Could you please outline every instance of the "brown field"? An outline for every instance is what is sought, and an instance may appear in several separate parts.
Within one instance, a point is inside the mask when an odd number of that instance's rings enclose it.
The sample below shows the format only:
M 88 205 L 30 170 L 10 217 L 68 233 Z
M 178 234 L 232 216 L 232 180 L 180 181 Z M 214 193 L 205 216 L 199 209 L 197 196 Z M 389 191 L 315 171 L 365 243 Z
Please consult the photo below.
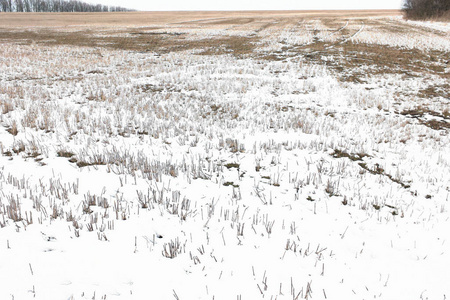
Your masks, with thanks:
M 403 40 L 406 35 L 423 39 L 448 39 L 448 33 L 424 27 L 412 26 L 398 18 L 403 13 L 398 10 L 351 10 L 347 11 L 246 11 L 224 12 L 131 12 L 107 13 L 0 13 L 0 43 L 15 43 L 23 45 L 62 46 L 75 46 L 105 48 L 115 50 L 164 53 L 191 50 L 200 55 L 211 55 L 230 54 L 239 58 L 244 57 L 267 60 L 285 60 L 300 58 L 310 63 L 325 64 L 344 81 L 363 83 L 369 74 L 400 74 L 407 77 L 415 77 L 427 74 L 447 79 L 449 75 L 446 66 L 450 60 L 450 54 L 440 49 L 431 49 L 424 51 L 413 46 L 408 49 L 394 45 L 396 40 Z M 361 33 L 388 36 L 394 44 L 372 43 L 353 39 Z M 433 92 L 447 97 L 446 87 L 439 85 L 432 89 L 422 92 L 428 95 Z M 296 37 L 308 37 L 310 42 L 295 42 Z M 331 60 L 322 61 L 325 56 L 331 56 Z M 282 36 L 287 34 L 290 40 L 286 41 Z
M 17 42 L 21 44 L 62 45 L 101 47 L 126 50 L 171 52 L 189 49 L 203 49 L 205 54 L 219 54 L 225 48 L 238 55 L 251 53 L 260 40 L 286 29 L 298 31 L 303 31 L 302 26 L 319 18 L 331 31 L 338 29 L 348 20 L 353 20 L 360 26 L 361 18 L 379 17 L 400 15 L 401 11 L 393 10 L 375 10 L 355 11 L 252 11 L 230 12 L 130 12 L 108 13 L 1 13 L 0 24 L 0 41 L 11 42 Z M 222 33 L 213 38 L 204 31 L 217 31 Z M 347 31 L 342 33 L 351 33 Z
M 225 24 L 240 24 L 244 18 L 250 23 L 265 21 L 269 19 L 292 20 L 307 18 L 347 18 L 377 16 L 389 16 L 402 14 L 400 10 L 344 10 L 342 11 L 244 11 L 222 12 L 211 11 L 197 12 L 131 12 L 109 13 L 0 13 L 0 27 L 33 27 L 37 26 L 48 27 L 81 26 L 105 26 L 109 27 L 122 26 L 141 26 L 164 25 L 168 24 L 173 25 L 177 23 L 206 24 L 214 25 Z

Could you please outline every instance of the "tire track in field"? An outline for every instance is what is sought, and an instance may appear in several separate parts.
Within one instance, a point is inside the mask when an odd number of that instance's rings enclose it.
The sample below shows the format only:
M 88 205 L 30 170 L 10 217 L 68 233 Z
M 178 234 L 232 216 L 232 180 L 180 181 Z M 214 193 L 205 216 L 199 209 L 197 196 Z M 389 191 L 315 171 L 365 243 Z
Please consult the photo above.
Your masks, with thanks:
M 348 38 L 344 38 L 340 43 L 341 44 L 345 43 L 350 40 L 351 40 L 363 31 L 365 26 L 364 22 L 362 22 L 362 24 L 360 28 L 357 32 L 352 35 L 351 34 Z

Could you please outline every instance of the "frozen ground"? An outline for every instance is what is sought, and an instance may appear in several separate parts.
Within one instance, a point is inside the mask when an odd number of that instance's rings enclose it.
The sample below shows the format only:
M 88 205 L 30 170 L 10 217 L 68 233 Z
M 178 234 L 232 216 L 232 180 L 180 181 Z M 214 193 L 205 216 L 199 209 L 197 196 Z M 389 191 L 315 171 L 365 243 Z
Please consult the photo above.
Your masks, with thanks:
M 450 245 L 449 236 L 450 160 L 449 37 L 448 24 L 431 25 L 389 17 L 316 18 L 230 19 L 201 19 L 181 24 L 151 27 L 101 28 L 41 29 L 0 29 L 0 299 L 401 299 L 447 299 L 450 295 Z

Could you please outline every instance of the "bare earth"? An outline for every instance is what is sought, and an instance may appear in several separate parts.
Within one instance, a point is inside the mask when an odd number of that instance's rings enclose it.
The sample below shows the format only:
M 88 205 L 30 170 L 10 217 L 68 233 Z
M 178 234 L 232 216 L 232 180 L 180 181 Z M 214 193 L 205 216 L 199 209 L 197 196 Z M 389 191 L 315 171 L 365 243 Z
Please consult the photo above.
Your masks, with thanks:
M 146 26 L 187 22 L 194 24 L 213 24 L 216 22 L 222 22 L 226 20 L 229 24 L 241 24 L 242 18 L 246 18 L 246 23 L 266 21 L 269 19 L 286 20 L 293 20 L 301 18 L 317 18 L 321 17 L 340 18 L 369 17 L 367 16 L 384 16 L 401 15 L 401 11 L 397 10 L 351 10 L 349 11 L 247 11 L 225 12 L 206 11 L 202 12 L 148 12 L 104 13 L 28 13 L 0 14 L 0 27 L 18 27 L 41 26 L 48 27 L 73 26 Z
M 410 75 L 412 71 L 424 72 L 448 78 L 444 62 L 450 60 L 448 50 L 437 48 L 430 49 L 429 54 L 416 48 L 423 43 L 417 37 L 431 39 L 435 38 L 445 43 L 449 36 L 448 32 L 425 27 L 410 26 L 401 19 L 402 12 L 398 10 L 352 10 L 350 11 L 251 11 L 229 12 L 150 12 L 104 13 L 27 13 L 1 14 L 0 23 L 0 42 L 12 42 L 22 44 L 85 46 L 144 52 L 166 53 L 193 50 L 198 54 L 208 55 L 231 54 L 237 57 L 249 57 L 270 60 L 283 60 L 301 57 L 311 62 L 320 62 L 323 55 L 338 55 L 338 59 L 328 60 L 326 64 L 337 71 L 346 80 L 361 81 L 360 76 L 367 75 L 367 65 L 376 67 L 372 72 L 377 73 L 384 72 Z M 412 45 L 395 45 L 383 40 L 387 37 L 394 41 L 407 42 Z M 376 35 L 383 31 L 382 41 Z M 343 74 L 342 69 L 353 70 Z M 359 41 L 361 35 L 369 37 Z M 365 55 L 355 55 L 358 51 Z M 436 60 L 443 62 L 435 64 Z

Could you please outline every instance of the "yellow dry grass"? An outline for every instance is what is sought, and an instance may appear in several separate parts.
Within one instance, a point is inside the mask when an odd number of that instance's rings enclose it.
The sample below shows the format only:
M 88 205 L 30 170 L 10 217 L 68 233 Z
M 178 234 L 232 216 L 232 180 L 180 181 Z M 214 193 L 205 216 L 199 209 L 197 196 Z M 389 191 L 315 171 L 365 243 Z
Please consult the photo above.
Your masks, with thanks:
M 324 17 L 339 18 L 345 18 L 378 16 L 401 15 L 401 11 L 397 10 L 344 10 L 342 11 L 244 11 L 222 12 L 213 11 L 193 12 L 130 12 L 108 13 L 0 13 L 0 27 L 33 27 L 37 26 L 48 27 L 83 26 L 105 26 L 109 27 L 126 26 L 159 26 L 169 24 L 173 25 L 177 23 L 182 24 L 190 23 L 194 25 L 206 25 L 237 24 L 259 22 L 269 19 L 295 20 L 307 18 L 320 18 Z

